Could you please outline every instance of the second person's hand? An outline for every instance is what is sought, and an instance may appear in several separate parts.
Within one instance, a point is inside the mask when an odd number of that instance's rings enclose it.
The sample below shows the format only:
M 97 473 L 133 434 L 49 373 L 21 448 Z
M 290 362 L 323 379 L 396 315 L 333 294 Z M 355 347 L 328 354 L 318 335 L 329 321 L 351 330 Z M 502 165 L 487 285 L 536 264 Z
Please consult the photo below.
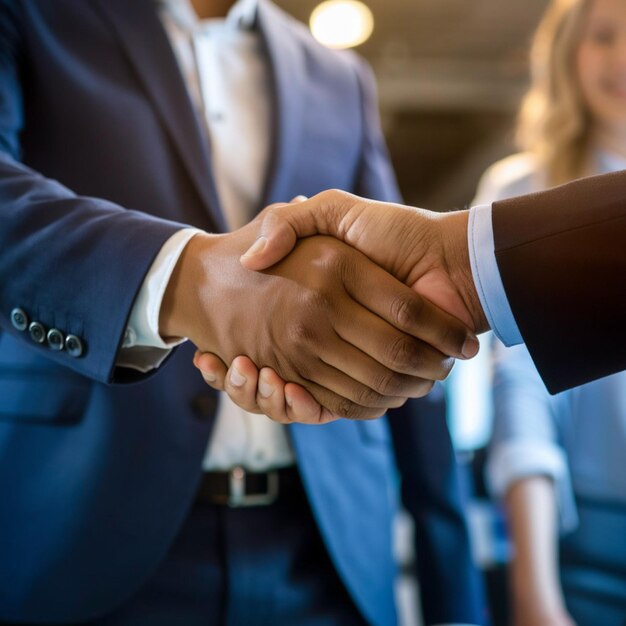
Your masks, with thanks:
M 289 253 L 298 239 L 318 234 L 330 235 L 359 250 L 381 267 L 441 308 L 461 320 L 478 333 L 489 329 L 471 274 L 467 239 L 468 211 L 457 211 L 443 214 L 407 206 L 370 200 L 339 190 L 327 190 L 300 202 L 269 206 L 253 224 L 259 224 L 256 241 L 242 257 L 241 264 L 250 269 L 261 270 L 271 266 Z M 468 358 L 474 355 L 478 346 L 472 345 L 460 356 Z
M 335 236 L 360 249 L 414 289 L 475 328 L 485 330 L 486 322 L 472 283 L 468 286 L 469 265 L 466 244 L 467 214 L 447 215 L 445 227 L 440 216 L 423 210 L 366 200 L 343 192 L 331 190 L 308 200 L 299 198 L 295 204 L 270 206 L 256 221 L 261 227 L 255 244 L 242 258 L 242 264 L 255 270 L 269 266 L 289 252 L 298 238 L 321 232 Z M 239 356 L 228 371 L 225 364 L 214 355 L 197 353 L 195 362 L 209 384 L 228 393 L 236 403 L 252 412 L 262 412 L 279 421 L 302 421 L 313 424 L 336 419 L 338 415 L 322 407 L 300 386 L 286 382 L 268 367 L 259 372 L 250 358 Z M 236 386 L 230 382 L 233 369 L 245 369 L 248 373 L 246 385 Z M 470 342 L 465 346 L 463 358 L 475 355 L 477 346 Z M 267 392 L 271 388 L 269 395 L 262 395 L 254 383 L 258 379 Z
M 357 251 L 332 238 L 312 238 L 302 241 L 288 257 L 265 272 L 252 272 L 242 267 L 238 259 L 254 238 L 255 230 L 252 224 L 231 234 L 218 236 L 196 235 L 185 249 L 175 270 L 163 300 L 160 324 L 162 336 L 189 337 L 201 350 L 213 352 L 228 363 L 239 354 L 247 354 L 261 367 L 270 367 L 286 379 L 300 384 L 323 406 L 344 417 L 369 418 L 382 414 L 387 408 L 401 405 L 408 397 L 418 397 L 428 392 L 434 382 L 446 376 L 452 365 L 448 353 L 458 351 L 473 337 L 464 326 L 420 297 Z

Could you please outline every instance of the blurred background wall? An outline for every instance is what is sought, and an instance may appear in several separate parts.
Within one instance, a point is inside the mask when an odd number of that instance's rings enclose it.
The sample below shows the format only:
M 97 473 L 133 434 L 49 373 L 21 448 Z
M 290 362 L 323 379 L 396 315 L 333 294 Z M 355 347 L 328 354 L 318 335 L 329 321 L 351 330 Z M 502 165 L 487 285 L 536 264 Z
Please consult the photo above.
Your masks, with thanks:
M 364 0 L 374 16 L 374 30 L 370 38 L 356 49 L 374 68 L 379 83 L 379 96 L 385 132 L 402 191 L 407 203 L 439 210 L 462 207 L 471 201 L 477 181 L 486 166 L 512 151 L 512 126 L 520 97 L 527 85 L 527 60 L 530 37 L 547 4 L 546 0 L 526 0 L 522 2 L 506 2 L 495 0 Z M 314 0 L 277 0 L 277 4 L 307 24 L 312 11 L 319 3 Z

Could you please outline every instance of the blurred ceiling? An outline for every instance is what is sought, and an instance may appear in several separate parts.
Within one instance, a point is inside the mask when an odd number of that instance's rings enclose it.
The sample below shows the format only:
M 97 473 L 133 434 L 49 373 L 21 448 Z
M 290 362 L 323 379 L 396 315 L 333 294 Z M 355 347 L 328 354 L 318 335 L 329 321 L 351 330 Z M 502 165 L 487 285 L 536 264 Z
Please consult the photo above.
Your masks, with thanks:
M 364 0 L 374 14 L 375 26 L 372 38 L 356 50 L 372 64 L 378 80 L 379 96 L 384 128 L 392 159 L 405 200 L 412 204 L 442 210 L 463 206 L 471 202 L 480 175 L 489 164 L 513 151 L 512 132 L 515 114 L 521 97 L 528 84 L 527 58 L 532 34 L 548 2 L 543 0 Z M 305 23 L 318 2 L 314 0 L 274 0 L 278 5 Z
M 522 2 L 495 0 L 364 0 L 375 16 L 375 29 L 372 38 L 357 50 L 373 64 L 379 81 L 382 109 L 443 107 L 450 108 L 462 107 L 491 108 L 497 110 L 515 108 L 526 83 L 527 50 L 531 35 L 547 4 L 547 0 L 526 0 Z M 307 23 L 311 12 L 318 3 L 314 0 L 276 0 L 277 4 L 302 21 Z

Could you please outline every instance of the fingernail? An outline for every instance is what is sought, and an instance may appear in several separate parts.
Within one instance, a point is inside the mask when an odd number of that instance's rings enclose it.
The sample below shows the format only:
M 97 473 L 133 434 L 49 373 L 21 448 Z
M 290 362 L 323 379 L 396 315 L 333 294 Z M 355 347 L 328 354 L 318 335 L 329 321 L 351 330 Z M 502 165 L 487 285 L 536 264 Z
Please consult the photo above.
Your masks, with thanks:
M 258 390 L 260 394 L 263 398 L 268 398 L 274 393 L 275 389 L 274 387 L 266 382 L 259 380 L 258 386 Z
M 288 407 L 291 408 L 293 407 L 293 401 L 291 397 L 287 395 L 285 395 L 285 400 Z
M 252 245 L 242 256 L 247 257 L 253 256 L 262 252 L 267 244 L 267 237 L 259 237 Z
M 469 359 L 474 357 L 478 353 L 479 349 L 479 342 L 474 336 L 468 335 L 464 343 L 461 351 L 464 358 Z
M 209 372 L 203 371 L 201 369 L 201 373 L 204 380 L 208 383 L 212 383 L 216 381 L 217 379 L 216 375 L 213 374 Z
M 240 387 L 244 385 L 247 379 L 238 371 L 236 367 L 233 367 L 230 374 L 230 381 L 232 385 L 236 387 Z

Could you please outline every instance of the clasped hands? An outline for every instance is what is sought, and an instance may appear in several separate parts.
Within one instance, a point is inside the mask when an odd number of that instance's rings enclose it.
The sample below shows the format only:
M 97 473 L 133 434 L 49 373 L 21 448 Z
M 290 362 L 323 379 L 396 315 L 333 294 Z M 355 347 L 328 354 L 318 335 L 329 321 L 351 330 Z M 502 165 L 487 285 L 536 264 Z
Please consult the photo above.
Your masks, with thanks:
M 467 246 L 467 211 L 442 215 L 398 205 L 370 201 L 334 189 L 304 200 L 270 206 L 245 227 L 225 235 L 197 234 L 189 243 L 176 266 L 161 306 L 160 329 L 163 336 L 187 337 L 199 348 L 193 361 L 211 387 L 225 390 L 238 405 L 251 412 L 263 413 L 280 422 L 324 423 L 342 417 L 371 420 L 389 409 L 400 406 L 409 398 L 427 394 L 436 380 L 445 379 L 456 358 L 471 358 L 479 350 L 475 333 L 488 328 L 470 274 Z

